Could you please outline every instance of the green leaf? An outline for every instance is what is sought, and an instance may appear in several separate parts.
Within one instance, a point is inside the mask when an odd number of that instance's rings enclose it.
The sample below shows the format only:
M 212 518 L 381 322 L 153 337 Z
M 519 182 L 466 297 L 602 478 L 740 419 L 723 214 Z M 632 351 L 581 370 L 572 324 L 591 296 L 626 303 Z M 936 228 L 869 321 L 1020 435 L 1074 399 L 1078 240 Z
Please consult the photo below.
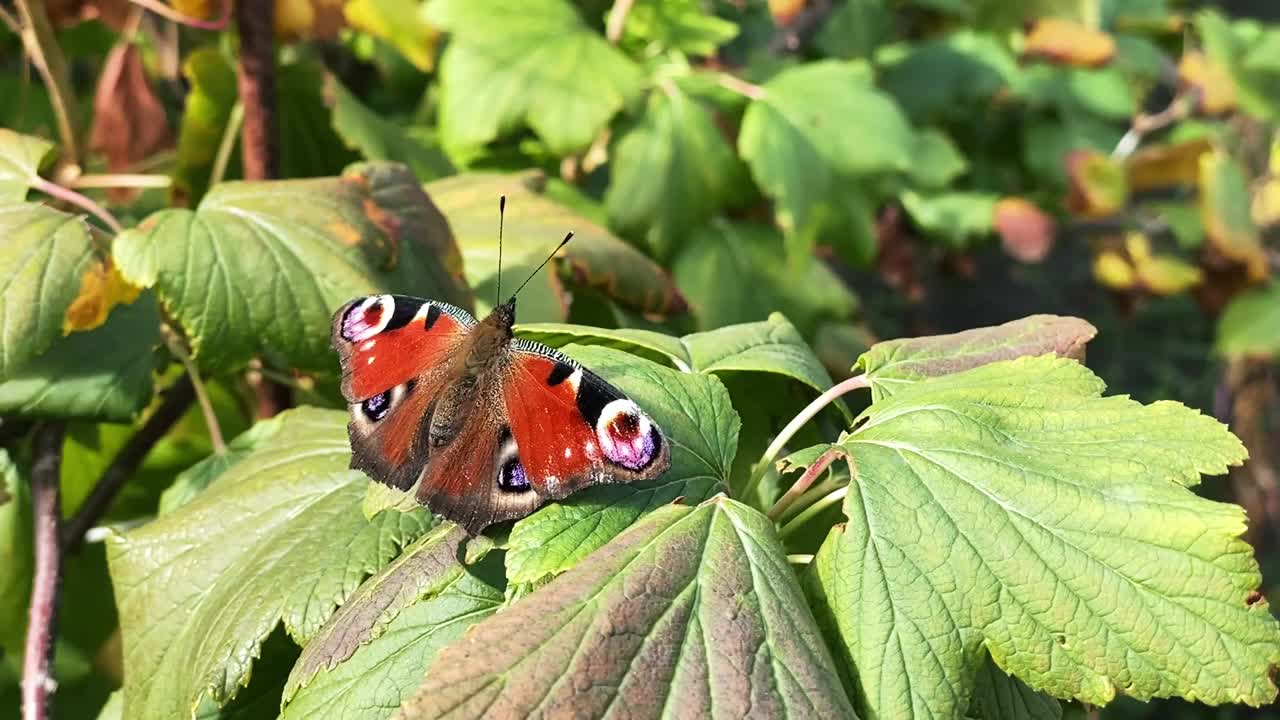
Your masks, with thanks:
M 816 261 L 804 263 L 798 272 L 789 268 L 785 258 L 782 240 L 775 231 L 753 224 L 715 221 L 694 234 L 674 263 L 673 270 L 677 283 L 696 315 L 699 327 L 711 328 L 766 319 L 774 312 L 781 312 L 794 323 L 802 335 L 809 336 L 821 321 L 851 318 L 859 304 L 847 286 L 824 264 Z
M 465 532 L 451 524 L 444 524 L 419 540 L 383 571 L 366 581 L 304 650 L 285 687 L 283 720 L 324 716 L 388 717 L 422 681 L 424 667 L 437 651 L 460 636 L 465 629 L 495 612 L 504 602 L 503 590 L 485 579 L 484 575 L 501 577 L 501 560 L 498 554 L 481 561 L 481 567 L 465 567 L 459 560 Z
M 283 416 L 279 416 L 255 423 L 250 429 L 234 438 L 226 447 L 226 452 L 211 455 L 179 473 L 160 497 L 157 513 L 162 516 L 171 513 L 190 502 L 232 467 L 272 440 L 283 424 Z
M 879 45 L 891 37 L 891 15 L 884 0 L 848 0 L 839 5 L 821 26 L 814 40 L 816 45 L 825 55 L 845 59 L 871 59 L 872 54 Z
M 720 46 L 734 39 L 739 32 L 736 24 L 708 12 L 700 0 L 640 0 L 632 5 L 625 19 L 620 45 L 634 54 L 652 56 L 663 50 L 674 50 L 694 56 L 713 56 Z
M 240 368 L 255 354 L 278 354 L 291 368 L 330 369 L 335 361 L 328 342 L 331 314 L 351 297 L 372 292 L 403 292 L 421 294 L 465 307 L 472 303 L 461 278 L 461 261 L 447 224 L 405 166 L 393 164 L 356 165 L 340 177 L 305 180 L 224 183 L 209 193 L 196 210 L 164 209 L 118 237 L 112 249 L 121 272 L 133 283 L 155 289 L 166 311 L 180 323 L 202 368 L 218 371 Z
M 427 20 L 453 35 L 440 63 L 441 90 L 440 125 L 447 147 L 481 146 L 524 125 L 532 128 L 554 154 L 567 155 L 587 147 L 621 107 L 639 92 L 642 78 L 637 65 L 584 24 L 572 5 L 564 0 L 502 0 L 477 4 L 470 0 L 434 0 L 426 6 Z
M 42 138 L 18 133 L 6 128 L 0 127 L 0 203 L 18 203 L 24 200 L 34 179 L 54 148 L 54 144 Z
M 0 448 L 0 485 L 11 500 L 0 505 L 0 647 L 7 655 L 20 656 L 23 650 L 29 597 L 34 566 L 32 548 L 32 523 L 28 490 L 7 450 Z
M 61 334 L 66 312 L 79 293 L 82 277 L 95 260 L 96 249 L 83 216 L 66 214 L 36 203 L 0 204 L 0 236 L 6 240 L 0 245 L 0 381 L 8 380 L 35 358 L 47 350 Z
M 1280 105 L 1276 101 L 1280 88 L 1280 36 L 1274 28 L 1268 27 L 1264 30 L 1258 23 L 1245 21 L 1230 22 L 1219 12 L 1211 9 L 1198 12 L 1194 21 L 1206 54 L 1213 63 L 1224 70 L 1234 85 L 1235 96 L 1243 110 L 1263 120 L 1274 120 L 1280 116 Z
M 159 342 L 159 315 L 154 298 L 148 292 L 133 303 L 115 308 L 103 325 L 93 330 L 58 337 L 45 352 L 0 383 L 0 413 L 23 417 L 82 419 L 124 422 L 132 421 L 151 399 L 153 390 L 154 351 Z
M 1138 699 L 1179 696 L 1215 704 L 1228 702 L 1269 703 L 1277 693 L 1267 673 L 1280 659 L 1280 626 L 1254 592 L 1261 577 L 1250 546 L 1240 538 L 1246 523 L 1241 508 L 1200 498 L 1188 489 L 1204 474 L 1221 474 L 1247 457 L 1243 445 L 1218 422 L 1172 401 L 1144 406 L 1123 396 L 1100 398 L 1103 383 L 1074 360 L 1043 356 L 1000 362 L 921 382 L 874 403 L 841 443 L 854 478 L 843 504 L 848 523 L 833 529 L 811 566 L 811 591 L 820 616 L 837 632 L 845 661 L 857 669 L 859 695 L 869 717 L 960 717 L 987 650 L 999 668 L 1054 696 L 1103 705 L 1120 692 Z
M 982 720 L 1063 720 L 1063 706 L 1058 700 L 1032 690 L 1019 680 L 1003 672 L 988 658 L 981 666 L 975 679 L 969 714 Z
M 853 717 L 853 711 L 770 521 L 756 511 L 721 496 L 694 507 L 671 505 L 654 512 L 580 565 L 469 629 L 462 639 L 445 648 L 429 667 L 424 684 L 402 707 L 397 718 L 469 718 L 571 713 L 596 718 L 615 711 L 639 718 L 659 718 L 672 711 L 699 717 Z
M 990 235 L 993 231 L 995 206 L 999 198 L 996 194 L 977 192 L 953 192 L 924 196 L 912 191 L 906 191 L 901 197 L 903 206 L 927 237 L 936 239 L 953 249 L 965 249 L 977 238 Z
M 279 133 L 280 176 L 286 178 L 326 177 L 339 174 L 349 165 L 360 158 L 345 145 L 335 130 L 331 111 L 323 90 L 326 68 L 319 62 L 295 61 L 282 63 L 277 66 L 277 97 Z
M 668 275 L 660 266 L 582 214 L 543 194 L 545 179 L 537 172 L 512 175 L 469 173 L 428 183 L 426 190 L 446 216 L 463 252 L 467 277 L 476 293 L 477 309 L 482 315 L 490 310 L 496 292 L 498 209 L 498 197 L 507 197 L 503 251 L 504 287 L 511 291 L 553 251 L 568 231 L 574 232 L 574 240 L 562 249 L 563 267 L 572 285 L 600 290 L 618 303 L 653 315 L 682 311 L 685 302 Z M 522 292 L 518 316 L 533 321 L 563 321 L 568 316 L 560 274 L 546 271 L 536 276 Z
M 453 174 L 454 168 L 439 149 L 409 135 L 401 125 L 386 119 L 367 108 L 339 82 L 333 81 L 330 86 L 335 97 L 333 105 L 333 126 L 349 147 L 358 150 L 365 159 L 376 161 L 392 160 L 406 163 L 420 181 L 428 181 Z
M 344 13 L 352 26 L 388 42 L 418 69 L 428 73 L 433 69 L 435 58 L 435 49 L 438 39 L 437 32 L 425 21 L 420 0 L 351 0 L 345 4 Z
M 1228 355 L 1249 355 L 1274 356 L 1280 353 L 1280 283 L 1273 283 L 1265 287 L 1248 290 L 1234 297 L 1219 318 L 1215 348 L 1218 352 Z
M 614 150 L 610 182 L 604 201 L 612 225 L 624 232 L 648 232 L 648 245 L 660 256 L 669 256 L 692 228 L 702 224 L 732 198 L 735 189 L 740 186 L 743 169 L 724 135 L 704 108 L 671 83 L 662 83 L 650 96 L 647 108 L 636 125 L 621 135 Z
M 193 51 L 183 63 L 183 74 L 190 87 L 185 100 L 178 136 L 176 161 L 172 173 L 171 195 L 175 203 L 182 205 L 198 203 L 208 190 L 209 177 L 234 105 L 238 97 L 235 72 L 218 47 L 208 46 Z
M 425 509 L 412 513 L 384 513 L 370 522 L 359 511 L 368 478 L 348 468 L 350 452 L 346 434 L 347 412 L 306 409 L 289 410 L 271 441 L 233 466 L 194 500 L 138 529 L 111 539 L 109 556 L 121 618 L 125 665 L 125 715 L 131 718 L 186 718 L 204 697 L 222 706 L 248 681 L 254 656 L 263 640 L 279 622 L 298 643 L 306 644 L 366 576 L 376 572 L 431 525 Z
M 875 88 L 866 64 L 822 61 L 782 71 L 762 88 L 763 96 L 747 107 L 738 140 L 739 151 L 760 186 L 775 202 L 775 215 L 793 253 L 805 251 L 821 236 L 842 236 L 856 233 L 866 237 L 857 255 L 865 261 L 875 254 L 867 230 L 872 212 L 853 181 L 872 174 L 909 170 L 914 149 L 912 130 L 893 100 Z
M 858 359 L 857 367 L 865 373 L 870 383 L 874 399 L 878 401 L 927 378 L 956 373 L 989 363 L 1024 356 L 1051 353 L 1082 360 L 1086 343 L 1094 337 L 1096 330 L 1092 325 L 1078 318 L 1049 315 L 1034 315 L 997 326 L 978 328 L 952 334 L 890 340 L 877 343 Z
M 672 447 L 672 468 L 660 478 L 645 483 L 600 485 L 583 490 L 558 503 L 551 503 L 515 524 L 509 537 L 507 560 L 508 579 L 513 583 L 530 583 L 567 570 L 649 512 L 680 497 L 695 503 L 727 488 L 738 442 L 739 420 L 724 386 L 717 378 L 704 374 L 674 371 L 609 348 L 570 346 L 564 350 L 622 390 L 649 413 L 665 434 Z
M 944 188 L 968 169 L 968 162 L 944 132 L 930 128 L 917 133 L 912 165 L 910 171 L 911 179 L 920 187 L 927 190 L 939 190 Z
M 1020 80 L 1017 61 L 1003 42 L 991 35 L 962 30 L 948 34 L 938 39 L 912 46 L 909 51 L 887 63 L 881 83 L 913 121 L 923 124 L 952 117 L 972 119 L 973 109 L 987 102 L 1004 89 L 1014 89 Z

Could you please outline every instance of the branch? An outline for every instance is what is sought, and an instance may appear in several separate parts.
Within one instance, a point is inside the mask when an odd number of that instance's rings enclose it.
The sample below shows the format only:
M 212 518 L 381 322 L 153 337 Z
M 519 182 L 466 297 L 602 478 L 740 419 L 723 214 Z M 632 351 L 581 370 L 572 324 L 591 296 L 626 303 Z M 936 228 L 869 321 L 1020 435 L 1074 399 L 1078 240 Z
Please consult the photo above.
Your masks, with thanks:
M 188 375 L 183 375 L 164 391 L 162 403 L 116 455 L 95 484 L 90 494 L 67 525 L 62 535 L 63 553 L 75 552 L 83 541 L 86 533 L 97 524 L 110 508 L 115 498 L 126 481 L 133 475 L 154 446 L 186 412 L 195 398 L 192 382 Z
M 75 121 L 76 113 L 74 105 L 75 98 L 67 66 L 50 25 L 43 0 L 16 0 L 16 4 L 23 26 L 22 38 L 24 46 L 46 85 L 59 129 L 62 145 L 62 153 L 69 163 L 78 167 L 81 161 L 80 149 Z
M 609 13 L 606 23 L 606 38 L 612 45 L 617 45 L 621 39 L 627 18 L 634 4 L 634 0 L 616 0 Z
M 34 440 L 34 462 L 31 473 L 31 487 L 34 518 L 35 572 L 30 599 L 29 616 L 24 652 L 22 688 L 23 717 L 27 720 L 46 720 L 50 715 L 51 700 L 56 684 L 52 675 L 58 594 L 61 577 L 61 555 L 59 547 L 60 499 L 60 465 L 65 427 L 60 421 L 39 427 Z
M 251 0 L 238 0 L 236 22 L 240 37 L 240 52 L 238 74 L 239 95 L 244 107 L 244 116 L 242 132 L 242 160 L 245 180 L 275 179 L 279 174 L 279 143 L 276 119 L 276 93 L 274 39 L 274 3 Z

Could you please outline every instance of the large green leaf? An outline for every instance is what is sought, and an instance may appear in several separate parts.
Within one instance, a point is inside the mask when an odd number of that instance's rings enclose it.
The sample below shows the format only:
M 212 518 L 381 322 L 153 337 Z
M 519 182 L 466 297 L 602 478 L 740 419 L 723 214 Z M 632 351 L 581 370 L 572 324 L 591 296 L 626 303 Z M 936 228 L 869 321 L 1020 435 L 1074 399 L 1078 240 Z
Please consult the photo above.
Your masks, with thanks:
M 1024 356 L 1051 353 L 1082 360 L 1086 343 L 1094 337 L 1096 330 L 1092 325 L 1078 318 L 1047 315 L 1033 315 L 997 326 L 978 328 L 951 334 L 889 340 L 877 343 L 859 358 L 855 369 L 862 369 L 869 381 L 875 400 L 887 397 L 926 378 L 959 372 L 988 363 Z
M 95 246 L 83 217 L 64 213 L 36 203 L 0 204 L 0 236 L 5 239 L 0 245 L 0 381 L 11 378 L 28 363 L 49 348 L 62 332 L 66 312 L 79 293 L 83 276 L 95 259 Z
M 427 19 L 453 36 L 440 61 L 441 89 L 440 124 L 446 144 L 452 148 L 482 145 L 525 125 L 533 129 L 554 154 L 564 155 L 586 148 L 623 105 L 640 90 L 642 78 L 637 65 L 584 24 L 572 4 L 564 0 L 496 0 L 481 3 L 470 0 L 435 0 L 426 6 Z
M 673 271 L 677 282 L 697 317 L 699 327 L 710 329 L 733 324 L 764 320 L 774 312 L 781 312 L 794 323 L 803 335 L 808 337 L 823 320 L 850 319 L 857 307 L 857 300 L 844 283 L 823 262 L 808 262 L 798 271 L 791 269 L 786 261 L 782 240 L 775 231 L 753 224 L 714 221 L 693 235 L 674 263 Z
M 1246 523 L 1241 508 L 1200 498 L 1188 489 L 1204 473 L 1221 474 L 1247 456 L 1242 444 L 1216 421 L 1171 401 L 1144 406 L 1124 396 L 1101 398 L 1102 382 L 1074 360 L 1045 355 L 995 363 L 913 384 L 874 404 L 862 414 L 863 423 L 841 441 L 853 478 L 843 505 L 849 522 L 833 529 L 812 564 L 813 605 L 838 638 L 844 660 L 856 668 L 860 698 L 870 717 L 960 717 L 970 702 L 970 689 L 988 650 L 996 665 L 1038 690 L 1102 705 L 1121 692 L 1139 699 L 1179 696 L 1210 702 L 1268 703 L 1277 693 L 1267 673 L 1280 659 L 1280 627 L 1255 591 L 1260 579 L 1250 546 L 1240 538 Z
M 578 566 L 468 630 L 460 640 L 443 649 L 429 668 L 423 686 L 402 708 L 397 718 L 467 718 L 573 714 L 592 718 L 617 713 L 636 718 L 659 718 L 671 713 L 710 718 L 853 717 L 830 656 L 768 519 L 754 510 L 721 496 L 694 507 L 672 504 L 654 512 Z
M 508 544 L 507 567 L 510 582 L 530 583 L 567 570 L 649 512 L 680 497 L 695 503 L 727 488 L 738 440 L 739 418 L 721 381 L 709 375 L 674 371 L 609 348 L 571 346 L 565 350 L 623 391 L 648 412 L 663 430 L 672 447 L 672 468 L 659 479 L 643 483 L 601 485 L 584 490 L 558 503 L 552 503 L 514 524 Z
M 1004 673 L 989 659 L 983 663 L 976 676 L 968 716 L 988 720 L 1063 720 L 1064 714 L 1062 702 L 1032 690 L 1019 680 Z
M 17 203 L 25 199 L 33 178 L 37 177 L 42 165 L 49 156 L 54 147 L 53 143 L 41 138 L 18 133 L 6 128 L 0 127 L 0 203 Z
M 713 56 L 721 45 L 733 39 L 738 33 L 738 28 L 734 23 L 717 16 L 700 0 L 639 0 L 629 7 L 619 45 L 630 51 L 651 56 L 662 50 L 677 50 L 683 53 L 700 56 Z
M 1219 352 L 1229 355 L 1246 355 L 1251 354 L 1269 356 L 1280 354 L 1280 283 L 1273 283 L 1266 287 L 1247 291 L 1233 298 L 1219 319 L 1215 347 Z
M 121 619 L 125 664 L 125 715 L 131 718 L 187 718 L 204 698 L 222 706 L 248 681 L 254 656 L 266 636 L 281 622 L 291 637 L 305 645 L 366 576 L 376 572 L 431 524 L 425 509 L 407 513 L 384 513 L 367 522 L 360 509 L 368 479 L 350 468 L 345 412 L 300 409 L 289 412 L 267 444 L 236 464 L 190 502 L 147 525 L 110 540 L 110 562 Z
M 334 81 L 329 85 L 334 95 L 333 109 L 333 127 L 349 146 L 359 151 L 365 159 L 374 161 L 389 160 L 406 163 L 420 181 L 429 181 L 452 174 L 454 169 L 440 149 L 409 135 L 402 125 L 384 118 L 366 107 L 341 83 Z
M 537 173 L 506 175 L 490 173 L 469 173 L 428 183 L 426 189 L 448 219 L 462 249 L 468 279 L 476 291 L 477 308 L 481 313 L 488 312 L 496 295 L 498 255 L 498 197 L 507 197 L 502 265 L 505 293 L 512 292 L 551 252 L 570 230 L 575 237 L 562 251 L 564 273 L 573 285 L 597 289 L 621 304 L 648 313 L 665 314 L 683 309 L 683 300 L 665 270 L 594 221 L 543 194 L 544 178 Z M 520 293 L 519 318 L 538 321 L 562 321 L 567 317 L 563 288 L 558 273 L 543 271 Z
M 133 283 L 155 289 L 166 311 L 180 323 L 202 367 L 221 371 L 240 367 L 256 354 L 276 354 L 291 367 L 326 369 L 335 365 L 328 339 L 331 314 L 343 303 L 360 294 L 385 291 L 424 295 L 467 307 L 471 299 L 461 277 L 461 261 L 447 223 L 406 167 L 395 164 L 356 165 L 340 177 L 309 180 L 223 183 L 209 193 L 196 211 L 173 209 L 160 211 L 118 237 L 112 249 L 121 271 Z
M 122 422 L 131 421 L 150 401 L 153 389 L 154 352 L 159 340 L 160 319 L 154 298 L 148 293 L 131 304 L 115 308 L 101 327 L 58 337 L 46 351 L 0 382 L 0 413 L 14 416 L 68 419 L 89 419 Z
M 377 575 L 367 580 L 306 647 L 285 688 L 283 718 L 389 716 L 421 682 L 424 669 L 436 651 L 460 636 L 466 628 L 496 611 L 503 603 L 500 553 L 483 559 L 478 567 L 465 567 L 460 561 L 466 534 L 459 527 L 446 523 L 423 537 Z M 491 584 L 495 575 L 499 586 Z
M 163 515 L 173 512 L 192 500 L 224 474 L 230 468 L 269 442 L 282 427 L 284 420 L 282 415 L 258 422 L 228 443 L 225 452 L 212 454 L 179 473 L 160 497 L 157 513 Z
M 780 73 L 763 87 L 763 96 L 749 106 L 744 116 L 737 146 L 759 185 L 775 202 L 775 215 L 794 252 L 807 251 L 819 238 L 834 237 L 848 247 L 850 235 L 858 239 L 847 253 L 853 261 L 865 262 L 874 256 L 875 248 L 870 226 L 873 211 L 856 181 L 869 175 L 910 169 L 915 148 L 911 127 L 892 99 L 875 89 L 865 63 L 825 61 L 803 65 Z
M 743 176 L 742 165 L 708 111 L 670 82 L 664 82 L 650 97 L 647 109 L 636 124 L 621 135 L 614 150 L 610 183 L 605 196 L 605 203 L 612 224 L 624 232 L 647 232 L 647 244 L 660 256 L 669 256 L 690 230 L 704 222 L 731 199 Z

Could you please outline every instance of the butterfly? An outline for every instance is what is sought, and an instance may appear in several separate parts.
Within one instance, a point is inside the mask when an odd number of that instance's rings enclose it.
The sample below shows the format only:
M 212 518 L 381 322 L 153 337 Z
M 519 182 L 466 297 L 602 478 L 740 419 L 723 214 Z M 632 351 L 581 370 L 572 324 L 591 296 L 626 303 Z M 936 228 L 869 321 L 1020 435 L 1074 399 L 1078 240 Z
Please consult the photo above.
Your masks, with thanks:
M 331 342 L 339 355 L 342 371 L 341 391 L 350 408 L 351 467 L 362 470 L 374 480 L 403 491 L 411 491 L 418 502 L 475 535 L 491 524 L 526 516 L 541 505 L 593 484 L 634 482 L 658 477 L 670 467 L 670 444 L 657 424 L 631 399 L 584 366 L 546 345 L 513 336 L 516 304 L 515 293 L 479 322 L 463 309 L 439 301 L 387 294 L 355 298 L 334 313 Z

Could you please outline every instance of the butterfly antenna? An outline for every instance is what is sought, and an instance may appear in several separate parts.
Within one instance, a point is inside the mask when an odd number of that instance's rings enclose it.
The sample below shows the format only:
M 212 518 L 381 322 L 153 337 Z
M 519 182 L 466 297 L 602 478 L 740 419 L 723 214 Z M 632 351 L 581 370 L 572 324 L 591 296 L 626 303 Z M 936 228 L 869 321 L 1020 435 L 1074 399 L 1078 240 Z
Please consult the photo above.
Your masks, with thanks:
M 502 251 L 502 243 L 505 208 L 506 196 L 500 196 L 499 209 L 500 219 L 498 239 L 498 255 L 497 278 L 497 288 L 495 304 L 501 304 L 501 273 Z
M 568 243 L 574 236 L 574 232 L 569 232 L 559 244 L 547 257 L 526 279 L 517 289 L 512 296 L 512 300 L 516 296 L 541 269 L 546 266 L 551 259 L 555 257 L 556 253 Z

